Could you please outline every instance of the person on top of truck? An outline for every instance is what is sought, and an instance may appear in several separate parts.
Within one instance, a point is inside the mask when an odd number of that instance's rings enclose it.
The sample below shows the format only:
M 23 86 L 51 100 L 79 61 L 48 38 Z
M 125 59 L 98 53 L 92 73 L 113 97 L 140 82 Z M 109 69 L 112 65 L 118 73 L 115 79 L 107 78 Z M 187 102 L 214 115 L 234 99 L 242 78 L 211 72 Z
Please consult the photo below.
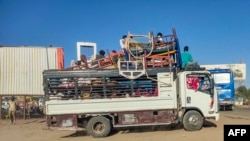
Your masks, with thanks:
M 125 56 L 126 61 L 130 60 L 129 59 L 128 53 L 125 47 L 125 41 L 127 37 L 127 35 L 123 35 L 122 38 L 121 40 L 120 38 L 120 45 L 122 49 Z
M 111 51 L 110 56 L 111 58 L 117 55 L 117 54 L 116 50 L 112 50 L 112 53 Z
M 193 61 L 193 57 L 192 56 L 189 52 L 189 47 L 187 46 L 184 47 L 184 51 L 181 55 L 182 59 L 182 68 L 184 68 L 188 65 L 187 64 Z
M 163 39 L 163 34 L 160 32 L 158 32 L 157 35 L 156 41 L 157 39 L 156 43 L 159 44 L 163 43 L 164 42 Z
M 187 46 L 184 47 L 184 51 L 181 55 L 182 61 L 182 69 L 186 70 L 195 69 L 200 69 L 200 68 L 197 62 L 193 60 L 193 58 L 190 52 L 189 51 L 189 47 Z
M 118 58 L 118 54 L 117 54 L 116 50 L 112 50 L 112 51 L 107 58 L 106 57 L 104 61 L 106 62 L 110 62 L 111 60 L 117 62 Z
M 100 54 L 97 54 L 95 58 L 91 64 L 91 66 L 93 66 L 98 65 L 98 61 L 97 60 L 104 58 L 105 58 L 105 51 L 104 50 L 100 50 L 99 53 Z
M 105 51 L 104 50 L 100 50 L 98 55 L 96 55 L 96 60 L 100 59 L 105 58 Z

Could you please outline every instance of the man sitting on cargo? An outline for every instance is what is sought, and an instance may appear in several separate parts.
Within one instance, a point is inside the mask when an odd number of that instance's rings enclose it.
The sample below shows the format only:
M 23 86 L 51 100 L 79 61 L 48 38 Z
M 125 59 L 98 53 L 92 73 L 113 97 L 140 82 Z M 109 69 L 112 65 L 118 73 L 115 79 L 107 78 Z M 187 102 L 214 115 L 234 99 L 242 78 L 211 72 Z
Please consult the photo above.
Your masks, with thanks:
M 193 57 L 192 56 L 189 52 L 189 47 L 187 46 L 184 47 L 184 51 L 181 55 L 182 61 L 182 69 L 187 70 L 194 69 L 198 69 L 200 68 L 197 62 L 195 61 L 193 61 Z
M 105 51 L 104 50 L 100 50 L 98 55 L 96 55 L 95 60 L 92 61 L 91 66 L 92 66 L 96 67 L 94 66 L 99 65 L 98 62 L 99 59 L 105 58 Z
M 104 62 L 105 61 L 106 62 L 110 62 L 112 59 L 112 62 L 117 63 L 118 59 L 118 55 L 116 51 L 114 49 L 109 55 L 109 57 L 105 58 Z M 111 59 L 111 60 L 110 61 L 110 59 Z

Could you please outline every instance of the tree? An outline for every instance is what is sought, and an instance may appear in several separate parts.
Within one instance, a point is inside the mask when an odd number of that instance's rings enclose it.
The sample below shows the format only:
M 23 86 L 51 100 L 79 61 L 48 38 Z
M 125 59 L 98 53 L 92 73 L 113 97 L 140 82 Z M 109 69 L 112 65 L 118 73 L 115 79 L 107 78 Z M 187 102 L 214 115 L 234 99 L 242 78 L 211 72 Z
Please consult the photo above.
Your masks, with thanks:
M 248 99 L 250 99 L 250 89 L 248 89 Z
M 244 86 L 241 86 L 237 88 L 236 91 L 236 97 L 242 97 L 244 100 L 245 102 L 245 100 L 250 98 L 250 89 L 248 89 Z

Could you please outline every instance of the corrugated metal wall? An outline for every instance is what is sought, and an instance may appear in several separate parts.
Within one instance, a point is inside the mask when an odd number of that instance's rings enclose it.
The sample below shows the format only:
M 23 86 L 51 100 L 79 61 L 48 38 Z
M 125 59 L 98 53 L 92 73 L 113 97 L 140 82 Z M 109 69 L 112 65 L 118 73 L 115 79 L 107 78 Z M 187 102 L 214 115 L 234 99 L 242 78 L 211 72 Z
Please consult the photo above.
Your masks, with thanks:
M 0 95 L 44 95 L 43 87 L 42 82 L 43 84 L 42 74 L 43 70 L 50 69 L 56 69 L 60 68 L 59 63 L 63 60 L 58 60 L 58 49 L 62 50 L 62 48 L 57 48 L 35 47 L 0 47 Z

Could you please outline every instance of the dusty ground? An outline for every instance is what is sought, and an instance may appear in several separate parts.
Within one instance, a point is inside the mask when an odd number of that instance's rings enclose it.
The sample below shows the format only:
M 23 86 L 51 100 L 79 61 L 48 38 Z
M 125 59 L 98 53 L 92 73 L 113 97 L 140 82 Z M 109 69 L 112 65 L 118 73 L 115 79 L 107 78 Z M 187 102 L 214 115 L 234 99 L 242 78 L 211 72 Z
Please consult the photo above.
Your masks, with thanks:
M 160 127 L 153 130 L 150 128 L 139 128 L 127 130 L 124 129 L 119 131 L 114 131 L 109 137 L 97 139 L 87 135 L 85 131 L 67 131 L 49 130 L 46 128 L 45 119 L 40 119 L 18 120 L 16 125 L 10 125 L 8 120 L 0 120 L 0 140 L 3 141 L 7 140 L 8 141 L 24 141 L 22 140 L 29 141 L 82 141 L 84 140 L 93 141 L 97 140 L 106 141 L 158 141 L 164 140 L 179 141 L 223 141 L 223 124 L 250 124 L 250 117 L 248 116 L 241 117 L 237 116 L 233 113 L 227 112 L 222 113 L 220 119 L 218 122 L 212 120 L 205 123 L 203 128 L 199 131 L 191 132 L 186 131 L 182 129 L 175 129 L 173 130 L 168 127 Z

